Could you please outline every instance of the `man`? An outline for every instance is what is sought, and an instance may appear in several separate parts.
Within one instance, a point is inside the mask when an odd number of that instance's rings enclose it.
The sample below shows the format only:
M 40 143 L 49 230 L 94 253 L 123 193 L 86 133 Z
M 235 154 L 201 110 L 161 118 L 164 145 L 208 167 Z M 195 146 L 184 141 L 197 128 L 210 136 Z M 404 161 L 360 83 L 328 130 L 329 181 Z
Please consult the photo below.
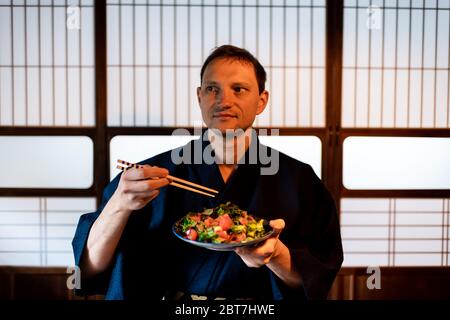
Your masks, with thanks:
M 306 299 L 325 298 L 342 263 L 342 250 L 338 219 L 333 200 L 310 166 L 261 145 L 251 128 L 256 116 L 265 110 L 269 96 L 265 88 L 266 74 L 264 68 L 248 51 L 232 46 L 222 46 L 214 50 L 201 68 L 201 86 L 197 90 L 198 99 L 204 121 L 208 128 L 204 135 L 208 139 L 200 139 L 174 151 L 167 152 L 141 162 L 142 168 L 129 170 L 115 178 L 105 189 L 103 202 L 98 211 L 81 217 L 73 243 L 76 264 L 80 266 L 83 280 L 82 293 L 106 293 L 107 299 L 122 299 L 143 298 L 168 299 L 198 295 L 210 297 L 269 299 Z M 190 211 L 200 211 L 230 201 L 250 213 L 269 220 L 275 231 L 273 236 L 256 247 L 244 247 L 231 252 L 212 251 L 190 245 L 175 238 L 171 233 L 171 224 Z M 215 199 L 169 186 L 166 175 L 174 176 L 221 191 Z M 261 174 L 264 164 L 259 160 L 250 159 L 252 147 L 258 149 L 260 154 L 278 154 L 278 170 L 272 174 Z M 198 150 L 203 151 L 212 148 L 216 163 L 189 161 L 176 165 L 172 155 L 179 154 L 193 160 Z M 242 133 L 229 138 L 229 131 Z

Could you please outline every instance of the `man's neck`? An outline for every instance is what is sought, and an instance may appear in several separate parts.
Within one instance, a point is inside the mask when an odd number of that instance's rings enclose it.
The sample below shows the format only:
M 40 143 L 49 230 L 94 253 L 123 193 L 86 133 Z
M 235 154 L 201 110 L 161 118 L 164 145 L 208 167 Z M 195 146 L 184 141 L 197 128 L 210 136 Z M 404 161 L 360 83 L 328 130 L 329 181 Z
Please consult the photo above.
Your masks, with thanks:
M 230 177 L 236 169 L 237 167 L 236 165 L 222 164 L 218 164 L 219 169 L 224 182 L 225 182 L 226 184 Z
M 232 166 L 236 165 L 243 156 L 248 149 L 252 141 L 252 128 L 250 127 L 245 131 L 241 129 L 234 131 L 229 129 L 227 132 L 223 133 L 217 130 L 211 129 L 208 130 L 208 138 L 215 153 L 216 163 L 220 165 L 227 165 Z

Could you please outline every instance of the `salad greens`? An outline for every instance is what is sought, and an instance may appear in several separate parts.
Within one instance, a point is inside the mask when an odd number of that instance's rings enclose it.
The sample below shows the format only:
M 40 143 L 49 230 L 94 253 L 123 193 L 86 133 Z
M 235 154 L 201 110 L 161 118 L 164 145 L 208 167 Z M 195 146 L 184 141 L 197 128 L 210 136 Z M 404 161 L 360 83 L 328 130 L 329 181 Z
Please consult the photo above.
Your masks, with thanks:
M 269 230 L 268 221 L 264 219 L 259 219 L 247 213 L 247 211 L 239 209 L 237 205 L 227 202 L 214 208 L 204 209 L 204 212 L 190 212 L 180 221 L 177 232 L 188 239 L 201 242 L 220 243 L 239 243 L 251 241 L 263 237 Z

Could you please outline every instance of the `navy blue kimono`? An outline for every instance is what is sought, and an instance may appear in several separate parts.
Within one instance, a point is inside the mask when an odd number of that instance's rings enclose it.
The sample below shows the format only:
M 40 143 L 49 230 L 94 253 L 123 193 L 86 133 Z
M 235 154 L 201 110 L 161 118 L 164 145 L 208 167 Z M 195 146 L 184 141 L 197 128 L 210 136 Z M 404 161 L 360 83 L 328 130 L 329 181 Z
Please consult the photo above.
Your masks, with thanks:
M 173 164 L 170 151 L 140 162 L 166 168 L 170 174 L 220 191 L 216 199 L 170 186 L 162 188 L 159 196 L 142 209 L 132 213 L 122 235 L 110 268 L 97 276 L 82 280 L 80 294 L 105 294 L 107 299 L 160 299 L 168 292 L 180 291 L 189 294 L 234 298 L 245 297 L 274 300 L 289 299 L 325 299 L 343 260 L 341 240 L 338 217 L 332 197 L 310 166 L 279 152 L 279 171 L 274 175 L 261 175 L 262 163 L 252 164 L 247 160 L 245 164 L 240 164 L 225 185 L 217 164 Z M 234 203 L 251 214 L 270 220 L 281 218 L 285 220 L 286 226 L 280 236 L 281 241 L 289 248 L 294 266 L 300 272 L 303 282 L 298 288 L 289 288 L 265 266 L 258 268 L 248 268 L 236 253 L 212 251 L 185 243 L 172 234 L 172 224 L 190 211 L 200 211 L 228 201 Z M 85 249 L 90 228 L 114 192 L 120 179 L 120 174 L 104 190 L 103 201 L 98 210 L 81 216 L 72 245 L 74 252 L 76 265 L 80 266 L 80 261 Z M 199 139 L 189 143 L 187 147 L 204 149 L 210 142 Z M 257 138 L 252 141 L 269 154 L 273 150 L 260 144 Z M 176 150 L 183 156 L 183 148 Z

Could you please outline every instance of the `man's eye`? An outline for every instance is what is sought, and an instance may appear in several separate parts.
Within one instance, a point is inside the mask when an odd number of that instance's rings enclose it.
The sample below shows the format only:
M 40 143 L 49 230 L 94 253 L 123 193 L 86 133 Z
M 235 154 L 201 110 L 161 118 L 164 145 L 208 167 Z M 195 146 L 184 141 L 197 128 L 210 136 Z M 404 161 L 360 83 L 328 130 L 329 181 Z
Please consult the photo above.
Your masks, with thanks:
M 235 87 L 234 90 L 236 93 L 241 93 L 245 91 L 246 89 L 242 87 Z
M 218 91 L 216 87 L 212 86 L 208 86 L 205 88 L 206 92 L 212 93 L 216 93 Z

